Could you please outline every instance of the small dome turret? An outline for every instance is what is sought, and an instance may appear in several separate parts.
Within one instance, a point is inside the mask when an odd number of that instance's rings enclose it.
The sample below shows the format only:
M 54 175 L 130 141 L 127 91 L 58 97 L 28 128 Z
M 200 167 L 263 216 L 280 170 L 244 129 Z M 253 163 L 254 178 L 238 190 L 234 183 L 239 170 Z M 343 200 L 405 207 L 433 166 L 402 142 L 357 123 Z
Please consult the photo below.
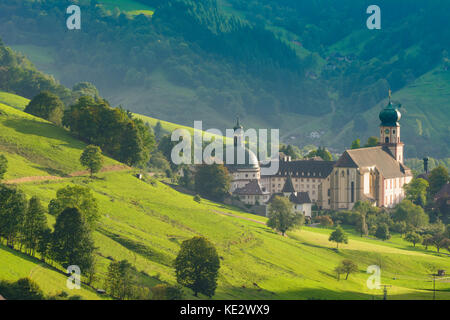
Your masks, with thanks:
M 236 124 L 234 128 L 233 127 L 234 131 L 235 131 L 239 129 L 243 129 L 243 127 L 240 123 L 240 120 L 238 116 L 236 119 Z

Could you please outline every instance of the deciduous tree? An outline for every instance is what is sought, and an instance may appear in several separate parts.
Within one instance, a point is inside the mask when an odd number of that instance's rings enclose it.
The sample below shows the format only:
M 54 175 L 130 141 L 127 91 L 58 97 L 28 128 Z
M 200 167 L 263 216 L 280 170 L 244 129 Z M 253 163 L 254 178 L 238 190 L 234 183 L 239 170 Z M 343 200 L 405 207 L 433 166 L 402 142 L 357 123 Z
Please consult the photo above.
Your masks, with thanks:
M 421 243 L 423 239 L 421 235 L 420 235 L 415 232 L 408 232 L 405 236 L 405 240 L 409 242 L 413 243 L 414 248 L 417 243 Z
M 92 178 L 94 173 L 98 173 L 101 169 L 103 165 L 103 159 L 101 149 L 97 146 L 92 145 L 88 145 L 83 152 L 80 158 L 80 164 L 89 169 L 91 178 Z
M 111 262 L 108 268 L 108 272 L 106 282 L 106 287 L 110 295 L 121 300 L 129 299 L 133 297 L 134 288 L 135 282 L 135 270 L 133 266 L 126 260 L 122 260 L 115 262 Z
M 370 138 L 369 136 L 367 143 L 363 146 L 366 147 L 373 147 L 378 146 L 379 141 L 378 137 L 372 136 Z
M 351 149 L 357 149 L 361 148 L 360 143 L 360 139 L 357 139 L 353 141 L 351 147 Z
M 47 120 L 61 126 L 64 109 L 64 103 L 59 99 L 59 97 L 52 93 L 47 91 L 43 91 L 33 98 L 26 107 L 24 111 L 28 113 Z
M 375 237 L 384 241 L 390 239 L 391 237 L 388 226 L 386 223 L 382 223 L 377 226 L 376 234 L 375 232 Z
M 358 267 L 356 263 L 355 264 L 352 260 L 346 259 L 342 261 L 340 267 L 341 272 L 346 274 L 346 276 L 345 280 L 347 280 L 350 274 L 358 271 Z
M 430 195 L 433 196 L 447 183 L 449 182 L 449 177 L 448 170 L 440 164 L 439 166 L 435 168 L 430 172 L 429 179 L 429 187 Z
M 348 237 L 346 233 L 344 231 L 341 226 L 338 225 L 334 231 L 330 234 L 329 241 L 337 243 L 337 249 L 340 243 L 344 243 L 347 244 L 348 242 Z
M 193 290 L 196 297 L 200 292 L 210 297 L 214 295 L 217 285 L 217 281 L 220 264 L 219 257 L 213 244 L 203 237 L 195 237 L 191 239 L 183 241 L 179 252 L 175 262 L 175 270 L 178 283 Z
M 40 201 L 35 195 L 29 200 L 29 204 L 27 209 L 25 213 L 24 220 L 21 230 L 22 236 L 22 240 L 25 246 L 29 251 L 30 254 L 34 255 L 39 243 L 39 240 L 42 234 L 47 228 L 47 220 L 45 214 L 45 210 Z
M 429 220 L 428 215 L 426 215 L 422 207 L 414 204 L 409 200 L 404 200 L 396 206 L 393 212 L 393 217 L 395 221 L 405 221 L 407 225 L 408 225 L 416 229 L 423 227 L 427 225 Z
M 425 234 L 423 237 L 422 242 L 423 246 L 425 246 L 425 250 L 428 250 L 428 247 L 432 245 L 433 245 L 432 236 L 433 238 L 433 236 L 429 234 Z
M 26 198 L 24 193 L 16 188 L 3 185 L 0 184 L 0 236 L 7 239 L 7 245 L 12 246 L 19 237 L 24 218 L 25 213 L 27 206 Z
M 51 200 L 48 206 L 48 210 L 51 215 L 58 216 L 65 208 L 77 208 L 83 215 L 83 217 L 91 228 L 94 228 L 96 223 L 100 217 L 97 200 L 94 197 L 90 189 L 85 187 L 79 186 L 68 186 L 58 190 L 56 195 L 56 199 Z
M 422 208 L 425 207 L 427 200 L 427 190 L 429 186 L 429 182 L 421 178 L 415 178 L 408 184 L 404 186 L 405 193 L 406 197 L 406 199 L 411 201 L 415 204 L 421 206 Z
M 57 217 L 52 238 L 51 253 L 54 260 L 58 262 L 64 267 L 71 265 L 78 265 L 82 271 L 90 268 L 93 261 L 94 243 L 92 238 L 91 231 L 84 220 L 81 212 L 76 208 L 66 208 Z
M 219 164 L 213 164 L 209 165 L 205 164 L 199 167 L 195 175 L 195 188 L 198 193 L 203 197 L 221 201 L 229 193 L 231 178 L 227 169 L 223 165 Z
M 275 196 L 270 205 L 269 206 L 269 218 L 267 222 L 267 226 L 280 232 L 284 236 L 287 231 L 295 227 L 300 226 L 304 223 L 304 216 L 294 212 L 292 203 L 290 202 L 288 198 L 284 197 Z
M 0 154 L 0 181 L 4 178 L 6 171 L 7 173 L 8 166 L 8 162 L 6 158 L 3 154 Z

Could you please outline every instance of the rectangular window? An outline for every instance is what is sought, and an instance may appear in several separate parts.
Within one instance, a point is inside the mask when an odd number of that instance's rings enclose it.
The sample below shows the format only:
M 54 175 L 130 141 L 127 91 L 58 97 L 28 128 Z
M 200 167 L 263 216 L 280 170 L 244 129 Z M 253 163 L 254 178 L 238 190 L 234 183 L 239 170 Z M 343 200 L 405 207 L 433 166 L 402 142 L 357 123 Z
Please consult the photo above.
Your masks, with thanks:
M 352 203 L 355 202 L 354 187 L 354 182 L 351 182 L 351 201 Z

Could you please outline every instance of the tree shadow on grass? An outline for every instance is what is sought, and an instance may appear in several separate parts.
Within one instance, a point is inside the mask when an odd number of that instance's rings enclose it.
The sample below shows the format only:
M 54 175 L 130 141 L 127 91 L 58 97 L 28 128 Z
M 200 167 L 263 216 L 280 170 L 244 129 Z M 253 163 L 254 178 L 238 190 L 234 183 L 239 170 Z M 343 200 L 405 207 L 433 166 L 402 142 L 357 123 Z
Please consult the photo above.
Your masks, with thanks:
M 284 291 L 278 291 L 271 294 L 262 288 L 257 289 L 251 288 L 233 287 L 233 291 L 240 295 L 237 299 L 279 300 L 329 300 L 336 301 L 337 306 L 341 305 L 346 305 L 346 301 L 352 301 L 356 300 L 367 301 L 376 300 L 378 301 L 383 300 L 383 290 L 373 290 L 373 293 L 369 293 L 354 291 L 341 291 L 322 288 L 301 288 Z M 429 294 L 424 295 L 419 293 L 410 293 L 397 295 L 395 294 L 390 294 L 388 289 L 387 300 L 415 300 L 420 299 L 427 300 L 431 300 L 433 296 L 432 290 L 429 291 Z M 446 298 L 438 295 L 448 292 L 444 290 L 436 291 L 436 297 L 441 299 Z M 355 304 L 347 305 L 353 308 Z M 301 306 L 302 301 L 299 301 L 300 305 Z M 289 304 L 293 302 L 285 302 Z
M 59 169 L 55 168 L 48 167 L 44 166 L 35 165 L 31 166 L 36 169 L 44 171 L 53 176 L 68 177 L 70 176 L 65 172 Z
M 20 118 L 22 119 L 9 119 L 3 122 L 3 125 L 12 129 L 18 132 L 25 134 L 38 136 L 50 139 L 59 140 L 66 143 L 60 145 L 66 146 L 70 146 L 77 149 L 82 150 L 83 146 L 81 142 L 77 145 L 73 142 L 78 142 L 75 138 L 71 136 L 70 132 L 53 124 L 49 123 L 41 122 L 35 120 Z

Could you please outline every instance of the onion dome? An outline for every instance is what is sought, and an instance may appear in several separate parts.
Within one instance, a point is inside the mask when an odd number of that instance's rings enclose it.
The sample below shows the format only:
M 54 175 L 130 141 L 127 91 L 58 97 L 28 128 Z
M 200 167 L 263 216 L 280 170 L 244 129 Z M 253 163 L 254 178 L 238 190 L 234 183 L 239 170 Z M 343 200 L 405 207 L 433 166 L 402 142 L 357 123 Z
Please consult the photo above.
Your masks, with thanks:
M 389 96 L 389 102 L 387 106 L 381 111 L 379 115 L 379 119 L 381 120 L 381 125 L 379 126 L 389 126 L 393 127 L 395 126 L 399 126 L 398 122 L 401 118 L 401 114 L 397 109 L 396 110 L 392 104 L 390 94 Z

